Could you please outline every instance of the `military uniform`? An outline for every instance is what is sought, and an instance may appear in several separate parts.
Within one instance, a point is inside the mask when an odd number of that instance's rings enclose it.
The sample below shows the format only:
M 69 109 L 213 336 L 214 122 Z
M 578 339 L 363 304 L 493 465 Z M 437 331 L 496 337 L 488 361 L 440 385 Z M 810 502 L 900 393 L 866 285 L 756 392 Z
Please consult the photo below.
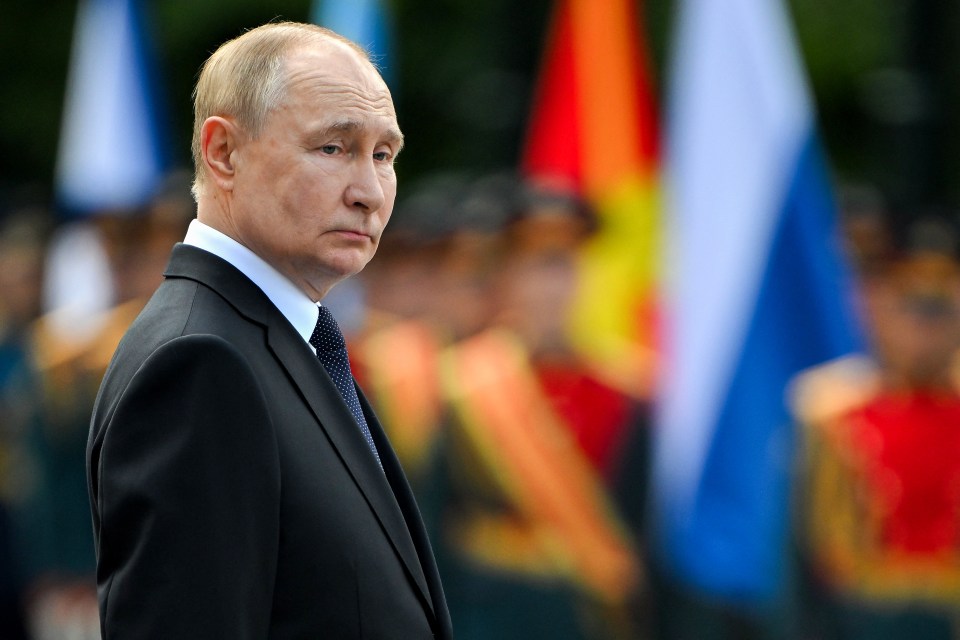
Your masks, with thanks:
M 952 638 L 960 631 L 955 619 L 960 597 L 960 387 L 913 388 L 886 384 L 881 369 L 867 358 L 850 358 L 826 365 L 805 375 L 796 385 L 795 400 L 803 425 L 803 472 L 800 494 L 799 540 L 810 582 L 813 619 L 823 637 L 849 638 Z

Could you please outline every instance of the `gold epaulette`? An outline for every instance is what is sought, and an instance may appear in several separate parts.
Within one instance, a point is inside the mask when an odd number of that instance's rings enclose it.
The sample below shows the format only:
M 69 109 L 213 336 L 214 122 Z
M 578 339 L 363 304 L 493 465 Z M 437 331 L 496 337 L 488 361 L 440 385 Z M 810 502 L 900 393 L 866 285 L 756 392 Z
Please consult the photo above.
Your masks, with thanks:
M 64 334 L 51 314 L 43 316 L 34 323 L 32 330 L 32 347 L 37 370 L 42 374 L 56 377 L 66 370 L 76 370 L 102 372 L 106 367 L 121 338 L 145 304 L 145 300 L 138 298 L 118 305 L 105 311 L 91 323 L 96 329 L 91 335 L 69 336 Z
M 801 372 L 791 382 L 787 392 L 789 405 L 796 420 L 804 425 L 815 425 L 830 422 L 866 404 L 880 391 L 881 379 L 878 366 L 869 358 L 860 354 L 837 359 Z
M 580 352 L 583 362 L 593 376 L 610 387 L 637 401 L 649 401 L 653 395 L 658 372 L 658 357 L 655 351 L 641 344 L 624 341 L 619 346 L 617 359 L 603 359 L 592 353 Z

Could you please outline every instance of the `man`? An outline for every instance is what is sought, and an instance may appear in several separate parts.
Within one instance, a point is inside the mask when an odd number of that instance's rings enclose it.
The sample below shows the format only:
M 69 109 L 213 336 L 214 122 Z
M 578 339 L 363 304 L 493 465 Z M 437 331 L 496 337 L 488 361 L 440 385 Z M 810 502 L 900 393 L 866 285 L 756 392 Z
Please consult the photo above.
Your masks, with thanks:
M 361 270 L 373 254 L 393 208 L 396 186 L 393 162 L 403 144 L 390 93 L 365 54 L 354 44 L 317 26 L 283 23 L 259 27 L 222 46 L 203 66 L 195 93 L 194 159 L 197 214 L 183 244 L 175 246 L 163 283 L 124 338 L 105 377 L 93 415 L 88 450 L 88 472 L 98 556 L 98 589 L 104 638 L 451 638 L 450 620 L 430 547 L 404 475 L 378 422 L 347 370 L 327 360 L 332 351 L 320 334 L 342 336 L 319 302 L 337 282 Z
M 460 339 L 442 353 L 442 383 L 449 408 L 438 466 L 445 482 L 438 508 L 439 535 L 435 540 L 447 581 L 449 603 L 463 637 L 504 640 L 527 638 L 573 639 L 598 638 L 635 638 L 641 632 L 629 621 L 631 599 L 641 586 L 639 555 L 620 511 L 613 504 L 610 480 L 629 439 L 633 439 L 641 408 L 635 400 L 602 380 L 571 347 L 565 325 L 576 284 L 576 255 L 594 228 L 592 213 L 570 194 L 532 185 L 501 185 L 483 181 L 464 200 L 504 210 L 496 273 L 491 274 L 492 321 L 483 329 Z
M 960 622 L 955 614 L 960 603 L 960 472 L 960 270 L 952 225 L 945 220 L 919 220 L 911 225 L 906 252 L 873 267 L 863 292 L 863 308 L 872 348 L 870 356 L 851 356 L 813 368 L 799 377 L 794 387 L 794 407 L 802 425 L 803 445 L 799 478 L 797 534 L 804 581 L 798 590 L 808 632 L 820 638 L 950 639 L 958 637 Z

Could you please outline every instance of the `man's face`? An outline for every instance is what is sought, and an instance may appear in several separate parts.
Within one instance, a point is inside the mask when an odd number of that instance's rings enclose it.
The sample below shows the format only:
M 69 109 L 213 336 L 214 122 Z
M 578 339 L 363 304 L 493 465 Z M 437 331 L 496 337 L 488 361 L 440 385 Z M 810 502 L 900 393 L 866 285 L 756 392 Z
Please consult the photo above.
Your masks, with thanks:
M 280 106 L 268 115 L 264 128 L 256 140 L 244 135 L 232 155 L 235 171 L 232 199 L 233 218 L 240 241 L 289 278 L 315 300 L 322 298 L 334 283 L 361 270 L 374 255 L 383 230 L 391 215 L 397 190 L 393 162 L 403 143 L 389 90 L 374 69 L 350 49 L 337 43 L 291 51 L 285 63 L 289 86 Z
M 915 387 L 941 384 L 950 374 L 957 351 L 960 346 L 960 276 L 951 260 L 943 256 L 921 254 L 907 259 L 882 283 L 875 286 L 868 301 L 870 305 L 873 334 L 878 352 L 889 371 L 899 379 Z

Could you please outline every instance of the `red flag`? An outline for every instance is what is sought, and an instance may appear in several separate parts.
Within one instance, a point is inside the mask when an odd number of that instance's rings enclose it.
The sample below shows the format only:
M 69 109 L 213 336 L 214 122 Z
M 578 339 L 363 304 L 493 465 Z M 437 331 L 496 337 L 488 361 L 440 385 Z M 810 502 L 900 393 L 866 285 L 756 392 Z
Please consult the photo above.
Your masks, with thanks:
M 523 174 L 533 182 L 562 182 L 574 188 L 596 209 L 602 226 L 583 252 L 581 292 L 571 320 L 573 338 L 586 354 L 604 365 L 604 369 L 636 384 L 637 376 L 650 376 L 650 354 L 654 341 L 652 305 L 659 250 L 658 136 L 653 95 L 635 0 L 558 0 L 532 112 L 522 163 Z

